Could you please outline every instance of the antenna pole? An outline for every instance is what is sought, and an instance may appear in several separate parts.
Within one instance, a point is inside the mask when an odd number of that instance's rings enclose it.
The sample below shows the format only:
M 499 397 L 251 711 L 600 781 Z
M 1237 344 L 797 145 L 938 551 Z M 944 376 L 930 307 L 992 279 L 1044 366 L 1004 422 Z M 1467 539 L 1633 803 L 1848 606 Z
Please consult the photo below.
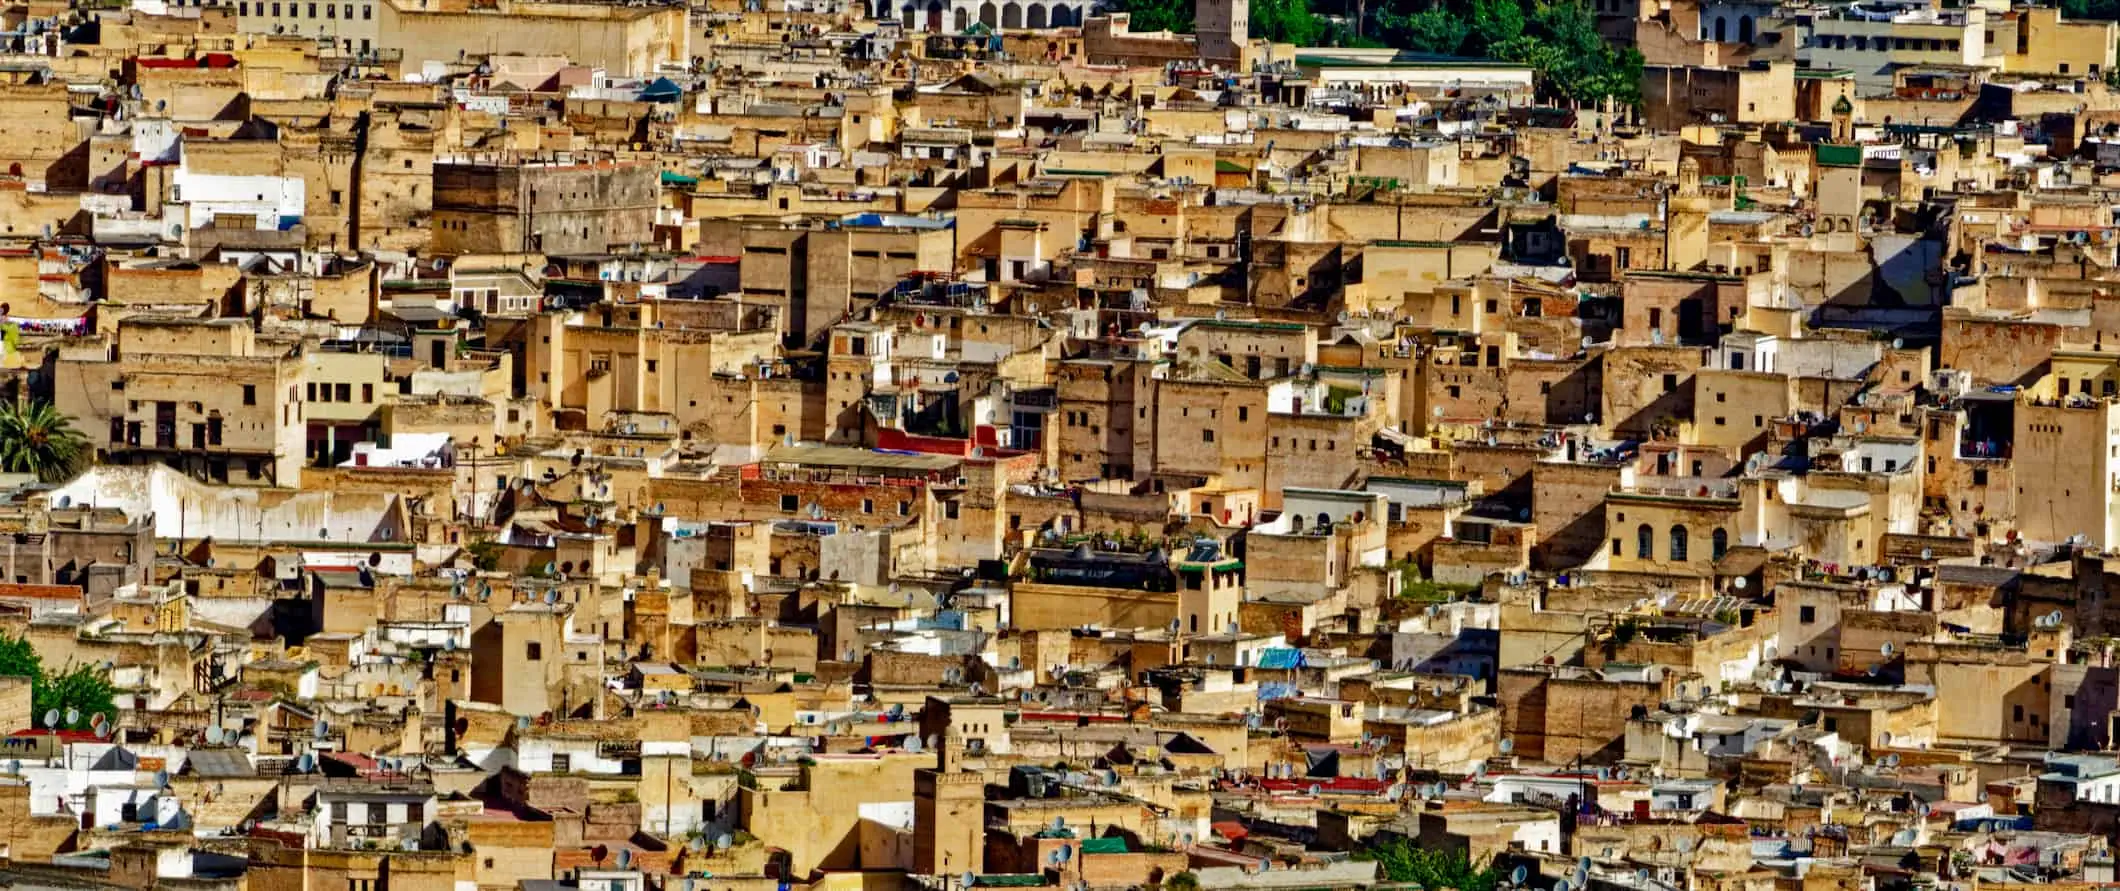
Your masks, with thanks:
M 473 498 L 469 506 L 469 512 L 472 525 L 472 532 L 476 533 L 481 525 L 480 520 L 481 515 L 478 503 L 479 498 L 477 452 L 479 448 L 480 437 L 474 436 L 467 450 L 470 461 L 470 473 Z

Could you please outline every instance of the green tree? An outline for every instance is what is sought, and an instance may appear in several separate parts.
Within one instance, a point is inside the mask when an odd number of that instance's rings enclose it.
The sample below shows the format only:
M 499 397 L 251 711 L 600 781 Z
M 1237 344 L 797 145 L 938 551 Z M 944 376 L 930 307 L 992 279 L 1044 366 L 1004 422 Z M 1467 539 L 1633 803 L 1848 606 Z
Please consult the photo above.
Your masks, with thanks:
M 1121 0 L 1115 8 L 1130 15 L 1129 26 L 1134 31 L 1169 31 L 1175 33 L 1191 33 L 1194 29 L 1194 9 L 1192 0 Z
M 11 638 L 0 635 L 0 676 L 18 677 L 41 678 L 41 659 L 25 638 Z
M 1251 6 L 1249 35 L 1254 38 L 1303 46 L 1316 46 L 1324 29 L 1322 20 L 1312 13 L 1307 0 L 1255 0 Z
M 68 726 L 86 727 L 94 715 L 102 714 L 107 720 L 115 718 L 114 689 L 106 673 L 98 667 L 87 665 L 72 665 L 57 675 L 47 674 L 41 687 L 33 686 L 33 708 L 41 715 L 56 710 L 63 716 L 72 714 L 79 717 Z
M 1581 0 L 1556 0 L 1540 3 L 1533 13 L 1534 28 L 1544 43 L 1559 51 L 1561 62 L 1548 75 L 1556 92 L 1564 99 L 1591 103 L 1610 97 L 1631 105 L 1637 100 L 1641 61 L 1638 51 L 1617 52 L 1597 30 L 1594 14 Z
M 1357 34 L 1348 23 L 1328 21 L 1323 40 L 1328 45 L 1340 47 L 1379 48 L 1389 48 L 1392 44 L 1369 35 Z
M 1496 47 L 1515 39 L 1523 34 L 1526 22 L 1519 0 L 1470 0 L 1470 29 L 1471 41 L 1465 50 L 1476 55 L 1493 55 Z
M 1555 82 L 1569 61 L 1560 49 L 1528 34 L 1522 34 L 1490 47 L 1489 54 L 1494 58 L 1527 66 L 1532 69 L 1539 91 L 1548 93 L 1556 91 Z
M 1594 14 L 1581 0 L 1532 0 L 1528 11 L 1520 0 L 1468 0 L 1469 32 L 1461 51 L 1532 67 L 1540 95 L 1551 101 L 1593 103 L 1611 99 L 1627 106 L 1638 103 L 1643 60 L 1638 50 L 1614 48 L 1597 30 Z
M 45 481 L 63 480 L 73 475 L 83 464 L 89 453 L 88 439 L 72 427 L 71 419 L 60 413 L 49 402 L 0 404 L 0 471 L 33 474 Z
M 501 542 L 491 539 L 484 539 L 470 543 L 464 550 L 471 558 L 476 569 L 489 572 L 497 570 L 506 548 Z
M 1579 64 L 1590 64 L 1600 55 L 1605 43 L 1597 30 L 1593 13 L 1579 0 L 1558 0 L 1558 2 L 1540 2 L 1534 10 L 1532 20 L 1542 39 L 1574 57 Z
M 1378 863 L 1384 879 L 1397 883 L 1417 883 L 1429 891 L 1452 889 L 1456 891 L 1493 891 L 1499 880 L 1499 871 L 1491 862 L 1475 868 L 1461 851 L 1447 852 L 1416 847 L 1409 839 L 1397 836 L 1356 853 L 1357 858 Z
M 1419 52 L 1453 56 L 1463 49 L 1472 27 L 1466 19 L 1439 5 L 1408 14 L 1392 9 L 1379 10 L 1375 17 L 1376 32 L 1385 44 Z
M 114 701 L 115 689 L 101 668 L 88 665 L 71 665 L 57 674 L 46 671 L 39 656 L 26 638 L 0 636 L 0 676 L 30 677 L 32 681 L 32 705 L 35 719 L 41 724 L 43 715 L 54 710 L 63 716 L 73 713 L 78 716 L 69 726 L 78 727 L 87 726 L 93 716 L 100 714 L 109 720 L 117 716 Z
M 1200 891 L 1202 886 L 1196 874 L 1190 871 L 1183 871 L 1164 879 L 1161 886 L 1164 891 Z
M 2061 0 L 2060 8 L 2064 17 L 2070 19 L 2120 20 L 2120 0 Z

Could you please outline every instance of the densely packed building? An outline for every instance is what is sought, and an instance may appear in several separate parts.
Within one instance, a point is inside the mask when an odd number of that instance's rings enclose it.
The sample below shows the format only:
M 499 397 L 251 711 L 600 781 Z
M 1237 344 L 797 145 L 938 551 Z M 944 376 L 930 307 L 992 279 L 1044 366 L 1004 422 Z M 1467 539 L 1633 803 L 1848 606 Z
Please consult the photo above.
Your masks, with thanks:
M 2112 888 L 2120 820 L 2120 384 L 2120 25 L 2006 0 L 1587 0 L 1580 10 L 1625 77 L 1582 93 L 1556 74 L 1573 60 L 1499 41 L 1490 57 L 1275 42 L 1248 0 L 1198 0 L 1183 34 L 1096 0 L 133 0 L 26 0 L 0 23 L 0 886 L 35 891 L 967 891 L 971 888 L 1556 891 L 1944 891 Z

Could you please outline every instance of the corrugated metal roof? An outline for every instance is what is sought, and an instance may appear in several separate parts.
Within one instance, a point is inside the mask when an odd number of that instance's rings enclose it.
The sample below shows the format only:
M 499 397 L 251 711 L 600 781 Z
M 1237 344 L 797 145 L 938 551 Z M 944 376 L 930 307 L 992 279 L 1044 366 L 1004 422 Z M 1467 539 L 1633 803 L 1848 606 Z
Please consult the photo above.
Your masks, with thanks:
M 205 778 L 247 777 L 256 775 L 255 769 L 244 752 L 234 749 L 192 749 L 188 755 L 187 771 L 195 776 Z

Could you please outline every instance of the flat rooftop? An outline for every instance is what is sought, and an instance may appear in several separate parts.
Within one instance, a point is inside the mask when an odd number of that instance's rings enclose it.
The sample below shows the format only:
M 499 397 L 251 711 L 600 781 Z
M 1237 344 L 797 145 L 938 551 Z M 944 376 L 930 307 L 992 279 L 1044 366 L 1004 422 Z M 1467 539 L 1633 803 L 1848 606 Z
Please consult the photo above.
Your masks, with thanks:
M 885 469 L 915 471 L 939 471 L 956 466 L 962 461 L 953 457 L 930 454 L 871 450 L 836 446 L 795 445 L 772 448 L 762 463 L 857 469 Z

